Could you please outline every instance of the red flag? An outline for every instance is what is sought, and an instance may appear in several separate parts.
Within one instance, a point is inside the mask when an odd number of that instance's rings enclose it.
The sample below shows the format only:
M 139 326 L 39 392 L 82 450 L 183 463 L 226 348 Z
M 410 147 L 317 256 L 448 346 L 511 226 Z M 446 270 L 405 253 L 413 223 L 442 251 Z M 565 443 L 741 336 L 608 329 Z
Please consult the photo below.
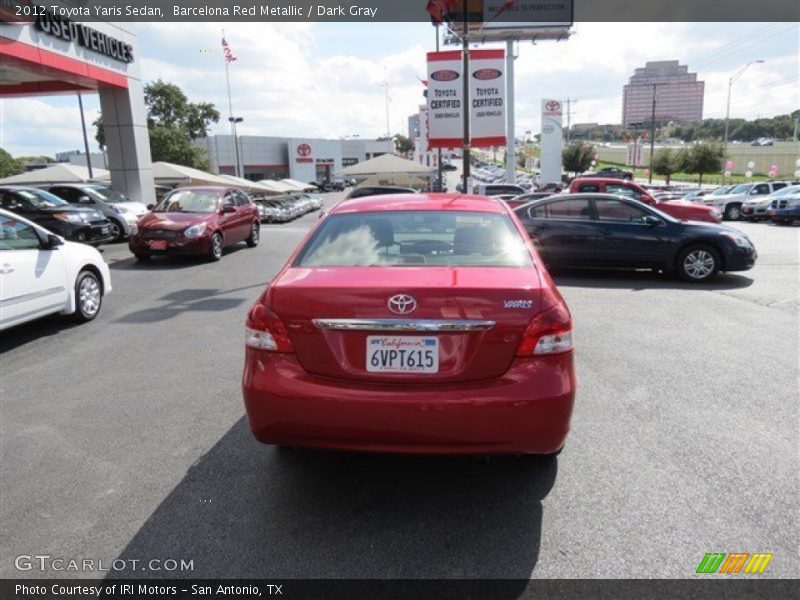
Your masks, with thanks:
M 237 57 L 233 55 L 229 45 L 223 36 L 222 40 L 222 44 L 225 63 L 227 65 L 236 60 L 237 60 Z

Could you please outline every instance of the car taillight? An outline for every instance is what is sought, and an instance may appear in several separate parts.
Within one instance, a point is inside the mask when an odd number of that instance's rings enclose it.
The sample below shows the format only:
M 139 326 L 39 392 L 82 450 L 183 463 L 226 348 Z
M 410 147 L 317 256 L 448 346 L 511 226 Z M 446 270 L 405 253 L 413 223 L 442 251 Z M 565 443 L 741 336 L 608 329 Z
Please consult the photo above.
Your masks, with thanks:
M 570 313 L 564 304 L 560 303 L 555 306 L 535 316 L 529 324 L 516 353 L 517 357 L 526 357 L 540 355 L 558 354 L 572 350 L 573 346 L 572 339 L 572 325 Z
M 279 352 L 293 352 L 293 346 L 286 329 L 277 314 L 258 302 L 250 309 L 246 321 L 246 333 L 245 340 L 246 346 L 251 348 Z

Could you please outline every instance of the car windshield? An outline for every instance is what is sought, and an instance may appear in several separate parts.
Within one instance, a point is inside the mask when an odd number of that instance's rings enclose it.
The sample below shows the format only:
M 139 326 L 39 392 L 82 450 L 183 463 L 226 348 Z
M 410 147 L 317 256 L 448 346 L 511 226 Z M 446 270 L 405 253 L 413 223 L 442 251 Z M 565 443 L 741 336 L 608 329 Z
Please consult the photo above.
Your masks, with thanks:
M 507 215 L 481 212 L 441 211 L 387 211 L 332 215 L 323 223 L 301 252 L 294 265 L 301 267 L 357 266 L 458 266 L 523 267 L 532 265 L 531 256 L 523 239 Z
M 795 194 L 800 193 L 800 185 L 792 185 L 794 186 L 789 186 L 781 189 L 773 193 L 772 196 L 775 197 L 790 195 L 794 195 Z
M 66 207 L 70 206 L 68 202 L 46 191 L 42 190 L 33 191 L 27 190 L 17 190 L 16 193 L 37 208 L 43 209 L 48 208 Z
M 116 203 L 129 202 L 132 201 L 122 194 L 110 188 L 102 186 L 91 186 L 86 189 L 103 201 L 110 203 Z
M 713 191 L 711 195 L 719 196 L 720 195 L 725 195 L 725 194 L 729 193 L 732 188 L 732 186 L 723 186 Z
M 165 197 L 155 208 L 152 212 L 163 213 L 179 212 L 188 213 L 211 213 L 217 210 L 220 197 L 219 193 L 214 191 L 179 190 Z
M 732 194 L 742 194 L 748 192 L 752 188 L 753 184 L 740 184 L 733 188 L 729 193 Z

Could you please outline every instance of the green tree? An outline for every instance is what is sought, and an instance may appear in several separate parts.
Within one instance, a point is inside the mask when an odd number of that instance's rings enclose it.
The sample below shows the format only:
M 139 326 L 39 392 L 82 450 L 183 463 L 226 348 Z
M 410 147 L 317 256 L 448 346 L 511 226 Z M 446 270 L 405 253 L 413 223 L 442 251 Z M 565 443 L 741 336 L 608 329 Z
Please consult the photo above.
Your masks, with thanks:
M 0 178 L 6 177 L 24 172 L 25 168 L 22 162 L 14 158 L 6 151 L 2 148 L 0 148 Z
M 669 185 L 672 174 L 679 171 L 681 166 L 679 159 L 679 154 L 668 148 L 664 148 L 655 153 L 652 166 L 653 172 L 659 175 L 665 176 L 667 185 Z
M 678 161 L 681 170 L 687 173 L 695 174 L 699 174 L 699 183 L 702 184 L 703 174 L 710 173 L 720 172 L 722 168 L 724 156 L 723 150 L 721 145 L 717 143 L 702 143 L 692 146 L 691 148 L 682 150 L 679 154 L 680 157 Z
M 574 142 L 562 150 L 562 162 L 565 171 L 572 172 L 576 174 L 582 173 L 588 170 L 591 165 L 595 151 L 594 147 L 582 142 Z
M 408 155 L 413 152 L 415 147 L 414 142 L 411 138 L 404 136 L 400 134 L 396 134 L 394 137 L 395 148 L 397 153 L 403 155 Z
M 144 92 L 151 149 L 151 155 L 154 161 L 165 161 L 205 170 L 209 169 L 209 162 L 204 149 L 193 144 L 194 140 L 206 136 L 210 125 L 219 121 L 220 115 L 212 103 L 192 103 L 177 85 L 164 82 L 160 79 L 145 85 Z M 106 145 L 102 116 L 94 121 L 96 129 L 95 139 L 101 147 Z

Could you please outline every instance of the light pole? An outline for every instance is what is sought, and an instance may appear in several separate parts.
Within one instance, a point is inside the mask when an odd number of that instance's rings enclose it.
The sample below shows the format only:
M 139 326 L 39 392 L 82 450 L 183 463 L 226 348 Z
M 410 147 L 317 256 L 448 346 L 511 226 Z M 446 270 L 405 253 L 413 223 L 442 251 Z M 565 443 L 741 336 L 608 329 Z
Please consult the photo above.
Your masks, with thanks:
M 727 156 L 727 149 L 729 130 L 729 122 L 732 86 L 735 81 L 744 73 L 747 68 L 753 64 L 765 63 L 763 59 L 757 59 L 747 63 L 729 78 L 725 124 L 724 137 L 724 145 L 723 147 L 726 158 Z
M 235 173 L 237 177 L 243 177 L 243 169 L 241 164 L 236 124 L 243 121 L 243 117 L 234 117 L 232 116 L 228 119 L 231 124 L 233 135 L 235 154 Z

